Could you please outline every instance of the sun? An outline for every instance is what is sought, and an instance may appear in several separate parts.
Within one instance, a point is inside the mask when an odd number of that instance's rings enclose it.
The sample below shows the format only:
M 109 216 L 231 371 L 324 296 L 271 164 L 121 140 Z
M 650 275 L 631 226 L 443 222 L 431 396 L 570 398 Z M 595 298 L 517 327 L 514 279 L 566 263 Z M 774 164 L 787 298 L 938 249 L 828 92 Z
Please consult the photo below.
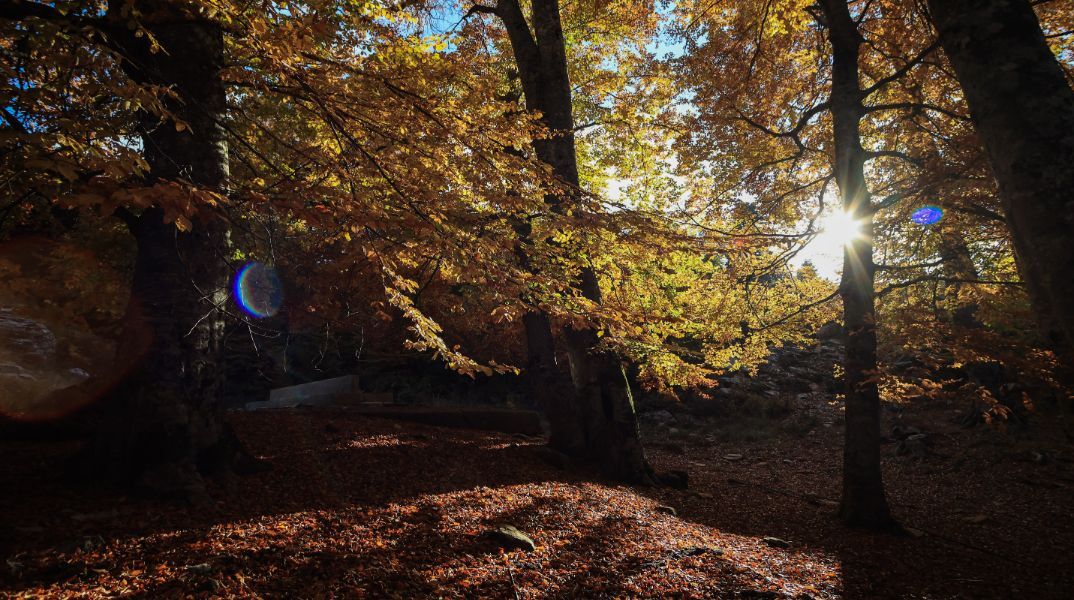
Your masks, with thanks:
M 863 236 L 862 223 L 845 212 L 839 211 L 823 216 L 817 224 L 817 234 L 795 257 L 796 263 L 800 264 L 809 261 L 823 278 L 836 279 L 841 271 L 845 245 Z
M 845 245 L 862 237 L 862 222 L 845 211 L 837 211 L 827 216 L 821 221 L 819 232 L 813 243 L 818 245 L 821 250 L 834 252 L 842 250 Z

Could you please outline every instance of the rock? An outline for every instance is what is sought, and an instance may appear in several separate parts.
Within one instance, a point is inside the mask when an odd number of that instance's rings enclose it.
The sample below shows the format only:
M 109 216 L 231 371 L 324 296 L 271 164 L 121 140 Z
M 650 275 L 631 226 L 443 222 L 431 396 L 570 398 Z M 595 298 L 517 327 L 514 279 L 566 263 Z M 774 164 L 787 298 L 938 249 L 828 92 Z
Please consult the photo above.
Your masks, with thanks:
M 655 508 L 655 511 L 659 513 L 666 514 L 672 516 L 677 516 L 677 510 L 671 506 L 661 505 Z
M 843 336 L 843 328 L 841 324 L 835 321 L 830 321 L 819 328 L 815 335 L 816 339 L 821 340 L 833 340 Z
M 639 418 L 644 421 L 659 424 L 668 424 L 676 421 L 675 417 L 669 410 L 660 410 L 656 411 L 639 414 Z
M 915 427 L 909 426 L 894 426 L 891 435 L 892 439 L 899 441 L 903 440 L 914 435 L 924 434 L 921 430 Z
M 501 547 L 505 549 L 518 549 L 527 551 L 531 551 L 535 550 L 535 544 L 531 538 L 514 526 L 505 524 L 499 526 L 494 529 L 487 531 L 485 535 L 494 541 Z
M 9 309 L 0 310 L 0 343 L 6 351 L 30 364 L 43 364 L 53 359 L 56 352 L 57 341 L 53 333 L 44 325 L 32 319 L 14 315 Z
M 548 446 L 539 446 L 534 449 L 540 460 L 553 467 L 561 470 L 565 470 L 569 468 L 571 463 L 570 457 L 563 453 Z
M 724 459 L 730 461 L 738 461 L 743 459 L 745 457 L 741 454 L 736 453 L 732 453 L 723 456 Z
M 183 498 L 191 505 L 197 508 L 202 508 L 212 505 L 212 500 L 207 491 L 204 479 L 191 463 L 176 463 L 168 462 L 148 470 L 141 475 L 140 483 L 143 488 L 153 494 L 168 498 Z
M 210 564 L 206 563 L 202 563 L 200 564 L 190 565 L 186 567 L 187 571 L 191 572 L 196 574 L 207 575 L 212 573 L 212 568 Z
M 761 540 L 767 545 L 774 548 L 788 548 L 792 545 L 789 541 L 774 537 L 765 537 Z
M 899 442 L 896 448 L 896 455 L 901 456 L 912 456 L 918 458 L 923 458 L 928 455 L 929 449 L 931 442 L 927 435 L 918 433 L 911 435 Z
M 813 368 L 796 366 L 788 368 L 788 373 L 799 379 L 809 382 L 818 382 L 823 378 L 823 374 Z
M 687 489 L 689 480 L 687 471 L 678 470 L 670 470 L 668 472 L 656 475 L 658 480 L 662 484 L 675 489 Z
M 0 377 L 8 377 L 16 379 L 20 379 L 29 380 L 34 378 L 26 369 L 19 365 L 14 363 L 0 363 Z
M 696 427 L 702 423 L 695 417 L 689 414 L 682 413 L 682 414 L 673 415 L 678 425 L 682 427 Z

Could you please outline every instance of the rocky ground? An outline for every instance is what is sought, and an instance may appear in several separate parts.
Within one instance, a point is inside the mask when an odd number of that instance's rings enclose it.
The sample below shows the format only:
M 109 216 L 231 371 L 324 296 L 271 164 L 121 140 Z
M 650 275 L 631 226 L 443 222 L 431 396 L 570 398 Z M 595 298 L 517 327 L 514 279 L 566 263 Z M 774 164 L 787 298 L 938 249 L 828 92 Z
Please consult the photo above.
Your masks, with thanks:
M 60 328 L 61 335 L 57 335 L 48 323 L 24 316 L 7 307 L 0 306 L 0 418 L 7 416 L 40 418 L 71 407 L 50 407 L 42 411 L 39 400 L 51 392 L 81 383 L 90 377 L 89 370 L 94 370 L 98 362 L 111 356 L 113 344 L 91 334 L 71 328 Z

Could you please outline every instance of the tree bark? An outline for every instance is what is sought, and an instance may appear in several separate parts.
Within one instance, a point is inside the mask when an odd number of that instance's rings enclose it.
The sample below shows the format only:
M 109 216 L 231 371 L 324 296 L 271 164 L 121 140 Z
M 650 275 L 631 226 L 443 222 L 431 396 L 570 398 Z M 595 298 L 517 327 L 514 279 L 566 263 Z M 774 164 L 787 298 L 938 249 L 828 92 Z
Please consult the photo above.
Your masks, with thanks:
M 606 476 L 628 482 L 653 483 L 653 472 L 644 453 L 630 387 L 618 357 L 599 349 L 599 338 L 596 329 L 568 327 L 563 336 L 568 350 L 574 392 L 569 399 L 558 393 L 545 394 L 544 404 L 552 429 L 551 444 L 564 452 L 594 460 Z M 552 134 L 534 142 L 534 151 L 540 160 L 550 165 L 559 180 L 574 190 L 579 187 L 570 84 L 567 70 L 566 49 L 557 0 L 534 0 L 532 4 L 532 31 L 517 0 L 500 0 L 493 11 L 504 24 L 515 56 L 527 109 L 539 112 Z M 534 312 L 525 318 L 531 369 L 538 364 L 544 382 L 553 381 L 555 354 L 550 322 L 544 312 Z M 601 301 L 598 279 L 590 267 L 583 267 L 578 286 L 583 297 L 597 303 Z M 546 200 L 553 210 L 564 212 L 570 199 L 551 193 Z
M 836 179 L 844 210 L 861 224 L 861 235 L 847 243 L 844 252 L 844 266 L 839 290 L 844 304 L 845 346 L 844 372 L 845 386 L 845 431 L 842 496 L 840 514 L 843 521 L 852 526 L 880 529 L 897 527 L 890 513 L 883 486 L 880 451 L 880 412 L 879 393 L 875 379 L 877 347 L 874 280 L 872 204 L 864 173 L 866 155 L 861 145 L 859 125 L 863 114 L 858 62 L 860 45 L 864 42 L 851 16 L 846 0 L 822 0 L 821 7 L 825 16 L 832 53 L 831 113 L 834 127 L 834 164 Z
M 1028 0 L 929 0 L 928 4 L 941 44 L 953 67 L 964 92 L 970 112 L 996 178 L 1022 275 L 1039 321 L 1041 331 L 1051 345 L 1067 355 L 1068 366 L 1074 343 L 1074 226 L 1074 112 L 1074 94 L 1045 38 L 1033 9 Z
M 165 223 L 165 212 L 156 206 L 126 220 L 138 247 L 131 287 L 131 295 L 116 356 L 117 370 L 125 372 L 112 394 L 111 413 L 91 451 L 91 459 L 111 475 L 138 482 L 156 492 L 183 495 L 192 500 L 205 500 L 202 474 L 228 472 L 251 464 L 225 422 L 218 399 L 222 369 L 219 365 L 229 273 L 225 258 L 227 230 L 220 220 L 198 220 L 191 232 L 181 232 L 173 223 Z M 228 174 L 227 144 L 222 124 L 227 102 L 220 71 L 224 63 L 223 33 L 180 2 L 139 2 L 144 24 L 162 48 L 153 52 L 145 38 L 116 26 L 113 41 L 124 55 L 123 70 L 137 83 L 171 87 L 178 97 L 166 102 L 168 109 L 189 126 L 180 132 L 174 123 L 142 113 L 144 156 L 150 167 L 147 181 L 184 181 L 204 189 L 226 193 Z
M 940 252 L 942 263 L 942 271 L 945 277 L 951 281 L 943 283 L 943 299 L 951 321 L 956 325 L 975 329 L 983 324 L 975 317 L 978 307 L 977 302 L 967 297 L 965 281 L 973 281 L 978 279 L 978 273 L 965 238 L 957 227 L 950 224 L 944 224 L 940 230 Z

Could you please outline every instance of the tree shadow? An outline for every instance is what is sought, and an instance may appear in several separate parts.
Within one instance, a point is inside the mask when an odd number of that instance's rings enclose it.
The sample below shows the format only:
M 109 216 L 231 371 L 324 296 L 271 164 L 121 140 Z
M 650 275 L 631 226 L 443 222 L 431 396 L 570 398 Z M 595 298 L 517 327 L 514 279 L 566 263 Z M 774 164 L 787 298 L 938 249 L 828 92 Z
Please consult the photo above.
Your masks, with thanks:
M 997 505 L 1002 503 L 1016 523 L 1020 517 L 1036 530 L 1029 539 L 1011 540 L 995 520 L 985 531 L 971 528 L 956 511 L 970 509 L 965 499 L 943 497 L 963 485 L 973 485 L 972 474 L 938 483 L 901 463 L 888 460 L 885 477 L 894 514 L 911 532 L 901 536 L 844 527 L 838 519 L 839 471 L 828 465 L 815 465 L 816 471 L 795 480 L 799 486 L 804 481 L 813 495 L 778 476 L 778 468 L 762 476 L 734 463 L 716 465 L 705 472 L 691 467 L 690 491 L 680 491 L 663 488 L 638 489 L 639 493 L 676 509 L 679 518 L 721 531 L 756 538 L 774 537 L 792 542 L 787 555 L 809 551 L 834 556 L 838 562 L 841 594 L 849 598 L 971 597 L 975 598 L 1066 597 L 1073 582 L 1061 564 L 1074 541 L 1074 528 L 1068 517 L 1063 525 L 1065 541 L 1052 538 L 1056 532 L 1012 506 L 1011 490 L 992 495 Z M 657 451 L 653 462 L 678 467 L 689 459 Z M 1032 541 L 1033 535 L 1066 547 L 1059 556 L 1052 555 Z M 837 443 L 825 449 L 832 456 L 840 456 Z M 1021 511 L 1033 512 L 1033 505 L 1022 504 Z
M 680 576 L 669 589 L 699 589 L 702 596 L 724 597 L 745 592 L 776 593 L 772 577 L 786 569 L 795 582 L 816 580 L 828 565 L 838 565 L 838 592 L 847 597 L 1064 597 L 1059 564 L 1063 554 L 1048 557 L 1049 535 L 1046 523 L 1026 522 L 1040 538 L 1040 548 L 1011 547 L 1031 560 L 1051 560 L 1029 571 L 998 556 L 944 541 L 937 535 L 899 538 L 844 529 L 834 517 L 834 507 L 804 497 L 774 470 L 762 478 L 739 464 L 699 470 L 693 448 L 684 456 L 653 450 L 656 466 L 691 470 L 691 491 L 635 487 L 629 491 L 677 509 L 678 517 L 655 517 L 648 500 L 617 506 L 623 490 L 583 472 L 565 472 L 541 462 L 540 439 L 448 429 L 337 414 L 283 413 L 244 414 L 234 425 L 252 452 L 271 462 L 273 469 L 212 490 L 218 504 L 207 509 L 184 508 L 150 499 L 127 497 L 117 488 L 67 485 L 58 468 L 77 444 L 0 444 L 7 458 L 0 472 L 8 568 L 0 563 L 0 590 L 15 592 L 81 583 L 120 590 L 126 571 L 137 570 L 156 574 L 137 593 L 149 598 L 183 593 L 300 596 L 430 596 L 449 588 L 473 597 L 512 597 L 517 584 L 553 597 L 623 597 L 652 595 L 647 580 Z M 908 524 L 958 540 L 970 538 L 949 527 L 948 505 L 966 502 L 960 496 L 943 501 L 930 495 L 953 492 L 948 489 L 920 489 L 919 481 L 893 470 L 887 475 L 896 513 Z M 481 533 L 503 521 L 537 534 L 537 552 L 504 554 Z M 818 493 L 838 489 L 838 470 L 820 464 L 796 483 Z M 1029 510 L 1008 491 L 1000 497 L 1012 514 Z M 789 550 L 768 548 L 761 539 L 769 535 L 791 541 Z M 1008 543 L 998 532 L 987 548 Z M 817 453 L 838 455 L 834 444 Z M 662 547 L 670 540 L 685 547 Z
M 119 540 L 179 530 L 204 530 L 223 523 L 300 512 L 378 506 L 429 494 L 440 494 L 483 486 L 496 487 L 553 480 L 578 480 L 584 475 L 566 473 L 545 464 L 537 458 L 541 440 L 412 424 L 403 427 L 387 421 L 337 414 L 253 413 L 244 415 L 237 429 L 251 451 L 269 462 L 271 469 L 227 483 L 210 483 L 216 506 L 196 508 L 131 494 L 129 489 L 83 481 L 72 482 L 64 472 L 69 458 L 78 452 L 79 442 L 10 442 L 2 445 L 7 459 L 0 470 L 0 486 L 6 491 L 0 499 L 0 553 L 32 552 L 51 547 L 74 551 L 88 538 Z M 486 467 L 475 471 L 473 464 Z

